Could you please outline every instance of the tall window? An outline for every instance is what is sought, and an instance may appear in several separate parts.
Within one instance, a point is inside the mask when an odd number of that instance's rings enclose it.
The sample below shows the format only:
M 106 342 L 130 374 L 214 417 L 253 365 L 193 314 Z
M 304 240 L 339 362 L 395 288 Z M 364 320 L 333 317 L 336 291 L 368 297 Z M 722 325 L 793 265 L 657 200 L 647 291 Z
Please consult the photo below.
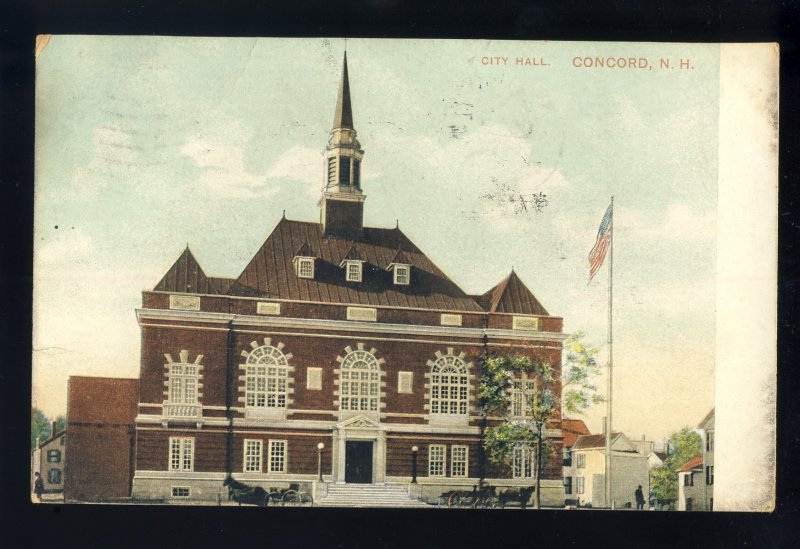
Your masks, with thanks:
M 713 451 L 714 449 L 714 432 L 709 430 L 706 434 L 706 450 L 709 451 Z
M 572 477 L 564 477 L 563 481 L 566 495 L 571 495 L 572 493 Z
M 335 180 L 336 170 L 337 165 L 336 161 L 336 157 L 328 157 L 328 183 L 333 184 Z
M 244 472 L 261 472 L 262 468 L 262 456 L 263 442 L 260 440 L 245 439 L 244 444 L 244 464 L 243 468 Z
M 468 477 L 468 446 L 451 446 L 451 477 Z
M 48 472 L 48 483 L 53 484 L 60 484 L 62 480 L 62 471 L 59 469 L 50 469 Z
M 576 493 L 579 494 L 584 494 L 585 485 L 584 478 L 585 477 L 576 477 Z
M 350 186 L 350 157 L 339 157 L 339 185 Z
M 353 186 L 357 188 L 360 186 L 360 160 L 353 158 Z
M 194 460 L 194 437 L 170 437 L 169 441 L 170 453 L 169 467 L 171 471 L 192 471 Z
M 580 468 L 584 468 L 585 466 L 585 454 L 579 453 L 576 457 L 576 467 Z
M 269 440 L 269 473 L 286 473 L 286 467 L 287 441 L 283 440 Z
M 446 355 L 437 359 L 433 364 L 431 374 L 431 414 L 467 415 L 468 392 L 469 382 L 466 363 L 457 356 Z
M 684 476 L 684 486 L 693 486 L 693 473 L 690 472 L 686 474 Z
M 706 466 L 706 484 L 709 485 L 713 485 L 714 483 L 714 467 L 713 465 L 711 466 Z
M 169 402 L 175 404 L 193 404 L 197 403 L 198 365 L 191 363 L 170 363 L 169 390 Z
M 246 366 L 246 406 L 253 408 L 285 408 L 287 396 L 288 364 L 286 357 L 278 348 L 270 345 L 264 345 L 254 349 L 247 357 Z
M 379 411 L 380 387 L 380 369 L 378 361 L 372 353 L 364 350 L 356 350 L 349 353 L 341 362 L 340 377 L 340 409 L 344 411 L 358 411 L 375 412 Z
M 513 478 L 533 478 L 533 468 L 532 464 L 534 451 L 533 453 L 530 448 L 525 446 L 516 446 L 513 450 L 513 455 L 512 468 Z
M 429 455 L 428 472 L 429 476 L 445 476 L 445 465 L 446 447 L 443 445 L 429 445 Z
M 534 394 L 536 386 L 535 380 L 519 379 L 515 379 L 513 382 L 511 397 L 512 416 L 519 417 L 530 417 L 532 414 L 531 400 Z

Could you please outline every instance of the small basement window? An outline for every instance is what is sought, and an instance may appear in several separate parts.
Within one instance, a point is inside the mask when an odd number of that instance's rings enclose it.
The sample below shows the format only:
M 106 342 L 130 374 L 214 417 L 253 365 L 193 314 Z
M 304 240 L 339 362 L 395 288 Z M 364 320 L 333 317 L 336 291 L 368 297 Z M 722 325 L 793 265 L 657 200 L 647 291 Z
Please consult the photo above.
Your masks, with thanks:
M 171 489 L 172 497 L 181 498 L 188 498 L 190 495 L 190 487 L 179 487 L 173 486 Z
M 395 265 L 394 270 L 394 285 L 409 285 L 410 281 L 410 265 Z

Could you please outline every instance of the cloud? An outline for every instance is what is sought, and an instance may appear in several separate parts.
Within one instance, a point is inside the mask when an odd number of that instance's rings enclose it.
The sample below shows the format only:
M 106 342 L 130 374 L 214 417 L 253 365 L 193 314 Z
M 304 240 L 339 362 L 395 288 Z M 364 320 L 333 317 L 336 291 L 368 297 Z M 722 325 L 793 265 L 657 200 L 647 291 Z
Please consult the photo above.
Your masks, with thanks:
M 664 241 L 683 242 L 713 242 L 716 237 L 716 215 L 714 211 L 703 214 L 696 214 L 684 203 L 671 203 L 662 216 L 656 217 L 646 214 L 642 211 L 624 207 L 615 206 L 615 225 L 618 229 L 620 234 L 624 234 L 626 239 L 656 239 Z
M 69 187 L 59 190 L 54 198 L 63 199 L 84 199 L 94 197 L 107 186 L 108 182 L 118 178 L 118 174 L 132 168 L 138 157 L 137 151 L 131 142 L 131 135 L 118 126 L 108 126 L 94 129 L 92 140 L 93 155 L 90 161 L 84 166 L 75 168 L 72 174 Z
M 317 199 L 324 184 L 323 177 L 323 156 L 320 150 L 307 147 L 294 146 L 280 156 L 266 174 L 267 179 L 282 179 L 305 184 L 309 195 Z
M 37 269 L 46 268 L 44 269 L 55 268 L 60 265 L 73 265 L 77 263 L 85 263 L 94 249 L 94 242 L 92 238 L 79 229 L 64 227 L 60 229 L 48 230 L 46 239 L 39 240 L 35 249 L 35 262 Z

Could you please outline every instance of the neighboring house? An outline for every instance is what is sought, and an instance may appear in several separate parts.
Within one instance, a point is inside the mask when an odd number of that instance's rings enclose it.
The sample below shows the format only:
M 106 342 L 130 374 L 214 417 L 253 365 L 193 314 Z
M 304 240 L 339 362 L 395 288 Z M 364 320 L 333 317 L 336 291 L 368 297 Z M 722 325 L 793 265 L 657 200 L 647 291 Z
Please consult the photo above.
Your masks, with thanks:
M 651 469 L 663 466 L 666 461 L 667 457 L 667 453 L 662 451 L 654 451 L 648 455 L 648 468 Z
M 605 487 L 606 439 L 605 434 L 579 435 L 571 450 L 572 458 L 570 467 L 565 467 L 565 479 L 571 476 L 572 497 L 580 506 L 607 507 L 605 500 Z M 635 507 L 635 491 L 640 484 L 645 498 L 649 492 L 649 474 L 647 458 L 638 452 L 637 448 L 623 433 L 613 433 L 611 443 L 612 484 L 611 488 L 612 504 L 615 508 Z
M 64 491 L 65 446 L 65 431 L 55 432 L 56 425 L 53 421 L 52 430 L 53 435 L 44 441 L 38 444 L 33 454 L 33 472 L 39 472 L 43 480 L 44 484 L 45 493 L 59 493 Z
M 692 458 L 683 465 L 678 471 L 678 492 L 677 511 L 699 511 L 706 510 L 704 502 L 705 492 L 703 461 L 703 456 L 699 455 Z
M 715 434 L 714 424 L 715 422 L 715 409 L 712 409 L 697 427 L 703 431 L 703 442 L 704 448 L 703 453 L 704 481 L 705 491 L 703 496 L 705 503 L 705 509 L 709 511 L 713 511 L 714 466 L 714 456 Z
M 66 445 L 67 466 L 65 470 L 65 501 L 102 501 L 130 496 L 134 447 L 134 421 L 138 399 L 138 379 L 129 379 L 71 376 L 68 382 Z
M 582 420 L 562 418 L 561 429 L 563 437 L 562 441 L 563 453 L 563 468 L 562 472 L 565 491 L 565 502 L 569 504 L 578 502 L 574 493 L 572 467 L 573 462 L 572 449 L 579 436 L 591 434 L 588 428 Z
M 136 419 L 135 498 L 213 500 L 224 491 L 223 480 L 229 475 L 252 486 L 275 487 L 317 479 L 318 444 L 322 442 L 321 473 L 326 483 L 410 485 L 412 478 L 412 446 L 416 448 L 419 493 L 432 497 L 453 489 L 472 489 L 482 475 L 494 487 L 532 485 L 536 452 L 520 447 L 509 467 L 480 463 L 479 360 L 487 351 L 520 354 L 552 364 L 559 379 L 563 340 L 562 319 L 549 313 L 514 271 L 483 295 L 468 295 L 397 227 L 365 227 L 361 172 L 364 152 L 356 136 L 345 57 L 333 125 L 326 148 L 319 222 L 281 219 L 237 278 L 208 277 L 187 247 L 154 288 L 142 293 L 142 307 L 136 311 L 141 333 L 140 395 Z M 564 504 L 560 420 L 557 416 L 544 431 L 556 453 L 542 469 L 542 504 Z M 519 417 L 531 415 L 525 399 L 538 381 L 523 376 L 515 382 L 513 401 Z M 492 260 L 491 252 L 476 252 L 471 269 L 486 269 Z M 415 215 L 444 215 L 434 204 L 420 203 Z M 403 184 L 392 192 L 407 192 Z M 260 217 L 245 222 L 264 223 Z

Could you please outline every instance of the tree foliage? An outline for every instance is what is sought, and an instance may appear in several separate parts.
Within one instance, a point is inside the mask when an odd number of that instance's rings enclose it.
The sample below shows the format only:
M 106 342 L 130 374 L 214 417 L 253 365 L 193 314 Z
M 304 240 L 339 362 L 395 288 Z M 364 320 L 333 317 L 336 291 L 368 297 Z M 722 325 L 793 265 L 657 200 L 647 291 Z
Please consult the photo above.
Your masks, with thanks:
M 678 496 L 678 470 L 692 458 L 702 454 L 702 437 L 688 427 L 684 427 L 679 431 L 672 434 L 669 439 L 670 452 L 664 464 L 651 470 L 650 477 L 651 487 L 659 503 L 670 504 L 676 501 Z
M 594 381 L 601 370 L 596 358 L 599 349 L 583 342 L 585 334 L 581 332 L 576 332 L 565 341 L 564 346 L 566 353 L 565 360 L 562 370 L 562 406 L 564 410 L 572 414 L 582 413 L 591 406 L 605 401 L 604 397 L 597 393 L 597 387 Z
M 481 360 L 481 373 L 478 393 L 483 416 L 500 416 L 504 421 L 498 425 L 486 428 L 484 439 L 484 449 L 489 460 L 497 464 L 511 465 L 514 447 L 524 446 L 535 450 L 538 436 L 537 422 L 545 423 L 553 414 L 557 406 L 557 399 L 551 388 L 554 378 L 553 368 L 548 364 L 520 355 L 503 356 L 495 355 L 486 355 Z M 526 373 L 529 379 L 536 379 L 536 389 L 528 394 L 531 416 L 524 418 L 511 418 L 511 393 L 514 379 L 519 377 L 522 373 Z M 543 460 L 550 455 L 551 449 L 545 437 L 542 437 L 542 456 Z
M 31 419 L 31 450 L 35 449 L 37 441 L 42 442 L 50 436 L 51 427 L 49 418 L 40 410 L 37 408 L 32 408 Z

